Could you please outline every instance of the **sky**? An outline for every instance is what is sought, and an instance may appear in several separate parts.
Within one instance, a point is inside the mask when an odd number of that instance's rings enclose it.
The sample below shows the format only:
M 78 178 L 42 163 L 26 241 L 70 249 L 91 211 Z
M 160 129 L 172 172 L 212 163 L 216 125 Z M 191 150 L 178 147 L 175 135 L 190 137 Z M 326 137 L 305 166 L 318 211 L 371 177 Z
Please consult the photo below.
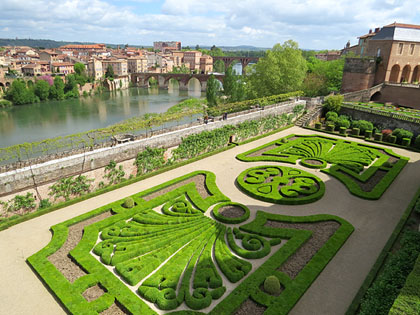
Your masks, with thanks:
M 269 48 L 276 44 L 291 39 L 298 42 L 300 48 L 309 49 L 342 49 L 349 39 L 352 45 L 357 43 L 357 37 L 367 33 L 370 28 L 380 27 L 394 22 L 414 24 L 420 24 L 420 7 L 417 0 L 0 0 L 0 38 L 22 38 L 43 39 L 152 46 L 153 41 L 181 41 L 182 45 L 225 46 L 249 45 Z

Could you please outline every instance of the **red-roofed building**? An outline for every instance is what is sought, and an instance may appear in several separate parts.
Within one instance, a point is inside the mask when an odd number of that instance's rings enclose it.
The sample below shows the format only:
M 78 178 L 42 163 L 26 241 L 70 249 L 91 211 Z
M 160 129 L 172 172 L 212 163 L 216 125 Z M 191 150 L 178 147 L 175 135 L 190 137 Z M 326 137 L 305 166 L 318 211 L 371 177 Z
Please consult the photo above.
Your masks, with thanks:
M 56 63 L 52 63 L 52 68 L 53 72 L 63 74 L 65 75 L 74 73 L 74 65 L 73 63 L 65 62 L 60 62 Z

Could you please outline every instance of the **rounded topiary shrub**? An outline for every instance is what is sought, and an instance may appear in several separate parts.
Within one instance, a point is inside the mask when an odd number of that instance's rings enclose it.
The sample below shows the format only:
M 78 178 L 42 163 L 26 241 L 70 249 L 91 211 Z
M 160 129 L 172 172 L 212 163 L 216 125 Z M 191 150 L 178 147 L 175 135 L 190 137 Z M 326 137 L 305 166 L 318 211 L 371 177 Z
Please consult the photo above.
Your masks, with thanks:
M 356 136 L 359 136 L 360 132 L 360 129 L 358 128 L 353 128 L 352 130 L 352 134 Z
M 398 138 L 394 135 L 390 135 L 388 138 L 388 141 L 391 143 L 395 144 L 397 139 Z
M 420 135 L 418 135 L 415 140 L 414 143 L 414 147 L 418 149 L 420 149 Z
M 281 288 L 279 280 L 276 276 L 272 275 L 266 278 L 264 282 L 264 289 L 268 294 L 275 295 L 279 295 L 281 292 Z
M 411 142 L 411 139 L 409 138 L 403 138 L 402 141 L 402 146 L 410 146 Z
M 335 127 L 336 126 L 332 124 L 328 124 L 330 125 L 327 125 L 326 130 L 328 131 L 332 131 L 330 132 L 334 131 Z
M 347 128 L 345 127 L 340 127 L 339 132 L 340 134 L 345 135 L 347 130 Z
M 316 122 L 315 125 L 315 129 L 321 129 L 322 124 L 320 122 Z
M 365 133 L 365 138 L 370 139 L 372 136 L 372 130 L 366 130 Z
M 134 206 L 134 202 L 133 198 L 129 197 L 128 197 L 124 199 L 123 207 L 126 208 L 133 208 Z
M 375 141 L 382 141 L 383 137 L 383 134 L 381 133 L 375 133 L 374 138 Z
M 392 133 L 392 135 L 396 136 L 398 142 L 402 141 L 403 138 L 407 138 L 411 139 L 413 137 L 413 133 L 410 131 L 406 130 L 402 128 L 396 128 Z

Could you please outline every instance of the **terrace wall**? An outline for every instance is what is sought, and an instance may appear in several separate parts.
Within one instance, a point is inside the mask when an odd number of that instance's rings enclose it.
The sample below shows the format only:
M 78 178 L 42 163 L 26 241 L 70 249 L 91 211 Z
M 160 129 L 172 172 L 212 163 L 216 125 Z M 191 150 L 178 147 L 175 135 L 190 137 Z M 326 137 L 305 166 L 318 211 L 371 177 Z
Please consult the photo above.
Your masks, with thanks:
M 354 120 L 366 120 L 371 122 L 375 125 L 379 125 L 383 129 L 389 129 L 402 128 L 413 132 L 414 136 L 415 137 L 420 134 L 420 123 L 415 119 L 408 118 L 398 114 L 388 113 L 379 114 L 374 111 L 367 108 L 364 110 L 355 109 L 347 107 L 345 105 L 341 107 L 340 114 L 351 116 Z
M 85 173 L 104 168 L 112 160 L 117 162 L 121 162 L 134 159 L 136 155 L 147 147 L 161 147 L 170 149 L 179 145 L 183 137 L 215 129 L 220 128 L 226 125 L 236 125 L 248 120 L 254 120 L 271 115 L 278 115 L 292 113 L 295 106 L 301 104 L 306 106 L 306 101 L 300 100 L 266 106 L 264 110 L 251 110 L 240 113 L 231 114 L 229 120 L 221 120 L 205 124 L 200 124 L 190 127 L 154 136 L 150 138 L 143 139 L 110 147 L 102 148 L 82 154 L 78 154 L 55 160 L 7 172 L 0 174 L 0 197 L 7 196 L 22 191 L 27 190 L 34 187 L 34 179 L 38 186 L 54 182 L 62 178 L 79 174 L 83 171 Z

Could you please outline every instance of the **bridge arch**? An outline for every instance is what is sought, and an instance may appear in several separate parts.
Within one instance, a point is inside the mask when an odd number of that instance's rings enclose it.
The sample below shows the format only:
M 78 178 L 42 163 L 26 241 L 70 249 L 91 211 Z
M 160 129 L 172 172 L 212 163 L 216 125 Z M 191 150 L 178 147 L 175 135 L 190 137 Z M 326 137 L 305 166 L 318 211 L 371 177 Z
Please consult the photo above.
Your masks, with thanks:
M 379 91 L 375 92 L 370 98 L 370 101 L 380 101 L 381 99 L 382 93 Z
M 398 83 L 398 81 L 400 73 L 400 66 L 397 64 L 396 64 L 391 68 L 390 79 L 389 77 L 389 82 L 396 83 Z

